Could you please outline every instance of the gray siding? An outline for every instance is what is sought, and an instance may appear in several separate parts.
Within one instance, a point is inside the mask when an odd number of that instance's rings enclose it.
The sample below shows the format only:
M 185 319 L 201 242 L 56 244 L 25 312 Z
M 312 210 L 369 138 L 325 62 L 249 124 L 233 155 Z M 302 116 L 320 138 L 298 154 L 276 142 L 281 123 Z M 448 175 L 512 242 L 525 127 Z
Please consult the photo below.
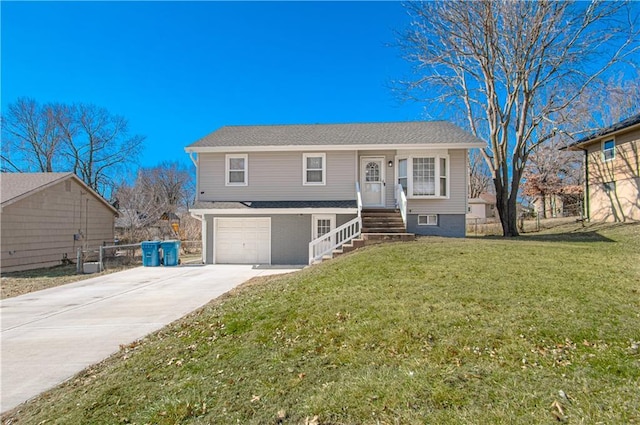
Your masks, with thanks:
M 450 168 L 450 179 L 449 186 L 450 194 L 449 199 L 408 199 L 407 212 L 411 214 L 461 214 L 466 215 L 467 189 L 467 151 L 463 149 L 449 150 Z
M 451 237 L 465 237 L 466 233 L 466 220 L 464 214 L 438 214 L 438 226 L 432 226 L 418 225 L 417 222 L 418 214 L 407 214 L 407 232 L 421 235 Z
M 225 215 L 220 217 L 248 218 L 271 217 L 271 264 L 276 265 L 296 265 L 308 263 L 308 250 L 312 235 L 312 215 L 308 214 L 283 214 L 259 216 L 253 215 L 238 215 L 229 216 Z M 206 215 L 207 227 L 207 257 L 205 261 L 208 264 L 213 263 L 213 245 L 214 241 L 213 226 L 214 215 Z M 336 227 L 346 223 L 355 217 L 355 215 L 347 214 L 336 214 Z
M 303 186 L 303 153 L 313 153 L 318 151 L 309 150 L 302 152 L 248 152 L 248 186 L 225 186 L 225 154 L 211 153 L 199 153 L 198 182 L 198 201 L 286 201 L 351 200 L 355 199 L 355 188 L 356 174 L 354 169 L 355 161 L 355 152 L 351 151 L 325 152 L 327 165 L 326 178 L 326 186 Z
M 311 239 L 311 215 L 273 215 L 271 219 L 271 256 L 272 264 L 278 265 L 289 264 L 291 265 L 308 263 L 308 246 Z
M 113 244 L 114 235 L 114 213 L 101 201 L 86 191 L 82 186 L 72 179 L 68 179 L 2 208 L 1 221 L 1 248 L 0 261 L 3 272 L 23 270 L 53 266 L 61 264 L 61 259 L 66 258 L 75 261 L 77 248 L 95 248 L 105 243 Z M 81 234 L 79 241 L 74 239 L 75 234 Z

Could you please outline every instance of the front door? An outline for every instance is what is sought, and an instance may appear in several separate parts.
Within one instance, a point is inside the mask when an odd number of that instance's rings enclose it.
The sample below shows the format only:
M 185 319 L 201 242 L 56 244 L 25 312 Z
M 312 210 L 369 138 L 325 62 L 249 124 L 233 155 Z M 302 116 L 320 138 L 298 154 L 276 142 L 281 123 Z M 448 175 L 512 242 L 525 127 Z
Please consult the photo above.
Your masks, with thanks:
M 361 193 L 363 205 L 365 207 L 383 207 L 385 204 L 385 192 L 384 169 L 384 158 L 361 157 L 360 172 L 361 172 L 360 179 Z

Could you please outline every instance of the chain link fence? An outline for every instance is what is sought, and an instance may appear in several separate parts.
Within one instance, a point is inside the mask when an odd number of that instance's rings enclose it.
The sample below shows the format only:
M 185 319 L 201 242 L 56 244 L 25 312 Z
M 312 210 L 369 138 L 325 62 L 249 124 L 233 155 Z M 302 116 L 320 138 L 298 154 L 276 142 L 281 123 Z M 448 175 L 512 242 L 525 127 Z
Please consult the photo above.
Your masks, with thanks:
M 97 248 L 85 249 L 78 249 L 76 261 L 78 273 L 93 273 L 108 270 L 115 270 L 141 266 L 142 264 L 142 254 L 141 243 L 132 243 L 134 244 L 114 245 L 105 245 Z M 201 263 L 202 242 L 198 240 L 181 241 L 180 246 L 180 263 Z

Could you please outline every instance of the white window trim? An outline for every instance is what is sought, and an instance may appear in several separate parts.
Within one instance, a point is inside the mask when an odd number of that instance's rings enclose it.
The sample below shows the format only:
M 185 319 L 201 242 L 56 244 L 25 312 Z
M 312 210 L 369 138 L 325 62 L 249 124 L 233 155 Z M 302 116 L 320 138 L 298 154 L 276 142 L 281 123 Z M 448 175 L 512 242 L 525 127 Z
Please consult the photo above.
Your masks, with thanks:
M 398 176 L 399 165 L 398 167 L 399 160 L 406 159 L 407 161 L 407 199 L 450 199 L 451 194 L 450 190 L 451 174 L 450 156 L 448 154 L 438 153 L 437 154 L 427 153 L 422 154 L 418 153 L 412 153 L 414 154 L 402 155 L 395 156 L 395 174 L 394 187 L 398 184 L 399 174 Z M 413 158 L 434 158 L 435 166 L 435 195 L 413 195 Z M 447 196 L 441 196 L 440 194 L 440 159 L 446 159 L 446 186 Z
M 604 162 L 609 162 L 614 160 L 616 156 L 616 143 L 615 138 L 609 138 L 602 140 L 601 145 L 602 158 Z M 606 159 L 605 148 L 605 143 L 610 141 L 613 142 L 613 147 L 611 150 L 613 154 L 612 154 L 611 158 Z
M 438 226 L 438 215 L 436 214 L 419 214 L 417 218 L 417 222 L 418 226 Z M 427 217 L 427 222 L 425 223 L 420 223 L 420 217 Z M 429 217 L 433 217 L 435 218 L 435 222 L 434 223 L 430 223 Z
M 303 153 L 302 158 L 303 180 L 303 186 L 322 186 L 326 185 L 326 174 L 327 169 L 326 154 L 324 153 Z M 322 157 L 322 182 L 307 182 L 307 158 L 311 158 L 318 157 Z
M 225 157 L 225 186 L 248 186 L 248 154 L 227 154 Z M 229 176 L 230 172 L 230 163 L 231 159 L 235 159 L 240 158 L 244 159 L 244 182 L 230 182 Z M 233 171 L 239 171 L 238 169 Z

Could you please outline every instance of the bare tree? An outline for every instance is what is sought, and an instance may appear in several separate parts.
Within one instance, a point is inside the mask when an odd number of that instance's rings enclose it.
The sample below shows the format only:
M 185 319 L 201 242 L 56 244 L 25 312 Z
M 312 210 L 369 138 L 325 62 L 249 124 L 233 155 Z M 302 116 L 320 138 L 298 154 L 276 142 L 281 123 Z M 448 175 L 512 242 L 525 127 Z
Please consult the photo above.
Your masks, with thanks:
M 522 194 L 538 201 L 539 210 L 546 219 L 550 214 L 554 215 L 556 208 L 553 204 L 576 198 L 577 202 L 581 199 L 583 179 L 582 156 L 574 152 L 563 154 L 559 152 L 561 142 L 556 137 L 549 142 L 540 146 L 530 155 L 523 173 L 524 182 L 522 186 Z M 573 211 L 577 214 L 580 208 L 576 205 L 571 205 Z
M 472 2 L 417 2 L 406 5 L 412 19 L 411 28 L 398 40 L 407 58 L 416 65 L 417 78 L 400 83 L 404 93 L 415 98 L 425 99 L 424 94 L 436 106 L 463 110 L 468 129 L 488 143 L 482 154 L 491 171 L 496 192 L 497 204 L 504 236 L 518 235 L 516 209 L 519 187 L 528 157 L 535 147 L 553 138 L 561 129 L 563 114 L 578 97 L 614 66 L 631 60 L 638 51 L 638 7 L 632 3 L 596 1 L 590 3 L 541 1 L 535 2 L 481 0 Z
M 138 171 L 133 184 L 126 182 L 134 179 L 128 179 L 118 186 L 114 193 L 117 206 L 120 212 L 120 221 L 125 229 L 126 239 L 137 241 L 144 237 L 165 236 L 153 232 L 168 233 L 173 237 L 177 236 L 170 225 L 172 219 L 183 217 L 187 212 L 188 204 L 193 197 L 193 175 L 187 167 L 178 162 L 164 162 L 155 167 L 143 168 Z
M 59 127 L 63 130 L 64 149 L 63 154 L 72 171 L 76 174 L 90 187 L 103 195 L 114 185 L 113 175 L 123 170 L 137 158 L 145 138 L 139 135 L 129 135 L 127 119 L 121 116 L 112 114 L 104 108 L 88 104 L 77 104 L 63 109 L 64 113 L 57 114 Z
M 166 212 L 176 213 L 179 208 L 187 209 L 190 201 L 194 196 L 194 181 L 193 176 L 187 167 L 176 161 L 166 161 L 153 168 L 142 169 L 140 177 L 151 192 L 157 194 L 157 196 L 165 205 Z
M 28 171 L 51 172 L 57 169 L 61 160 L 61 137 L 59 129 L 56 124 L 55 105 L 48 104 L 40 106 L 34 99 L 26 98 L 20 98 L 14 103 L 9 105 L 6 113 L 2 118 L 2 170 L 20 172 Z
M 7 171 L 36 172 L 72 171 L 77 175 L 89 186 L 103 196 L 108 195 L 113 183 L 113 176 L 118 174 L 129 165 L 135 163 L 145 137 L 138 135 L 129 135 L 128 122 L 124 117 L 112 114 L 104 108 L 93 105 L 81 104 L 72 105 L 60 104 L 49 104 L 39 105 L 34 99 L 22 98 L 8 106 L 7 112 L 2 118 L 2 169 Z
M 469 198 L 478 198 L 482 194 L 491 190 L 491 173 L 486 163 L 479 152 L 475 150 L 469 151 Z

